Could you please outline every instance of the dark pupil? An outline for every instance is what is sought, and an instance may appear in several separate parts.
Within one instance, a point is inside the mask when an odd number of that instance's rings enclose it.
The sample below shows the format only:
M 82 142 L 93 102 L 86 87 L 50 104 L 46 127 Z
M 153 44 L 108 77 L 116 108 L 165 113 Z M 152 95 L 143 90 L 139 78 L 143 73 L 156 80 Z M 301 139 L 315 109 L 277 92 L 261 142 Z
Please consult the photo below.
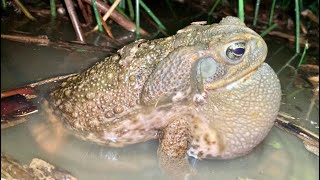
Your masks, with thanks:
M 243 48 L 237 48 L 232 50 L 235 55 L 243 55 L 245 51 L 245 49 Z

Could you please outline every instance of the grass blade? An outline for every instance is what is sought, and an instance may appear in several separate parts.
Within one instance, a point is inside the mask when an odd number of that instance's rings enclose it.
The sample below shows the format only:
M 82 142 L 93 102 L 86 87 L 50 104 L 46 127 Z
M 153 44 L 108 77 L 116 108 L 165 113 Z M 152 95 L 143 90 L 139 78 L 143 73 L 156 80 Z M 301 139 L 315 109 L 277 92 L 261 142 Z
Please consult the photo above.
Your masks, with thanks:
M 138 0 L 134 1 L 136 2 L 135 7 L 136 15 L 135 19 L 136 27 L 135 35 L 136 33 L 136 40 L 139 39 L 140 39 L 140 1 Z
M 270 27 L 273 21 L 273 17 L 275 4 L 276 0 L 273 0 L 272 3 L 271 9 L 270 12 L 269 20 L 268 24 Z
M 140 0 L 140 4 L 141 6 L 149 15 L 156 23 L 159 27 L 161 29 L 165 31 L 166 31 L 166 28 L 162 23 L 155 15 L 146 5 L 142 0 Z
M 129 12 L 129 16 L 131 20 L 134 20 L 134 10 L 133 9 L 132 0 L 127 0 L 128 8 Z
M 271 31 L 277 27 L 278 26 L 276 23 L 266 29 L 266 30 L 259 35 L 262 37 L 263 37 L 269 33 Z
M 98 27 L 99 32 L 103 32 L 103 29 L 102 24 L 99 17 L 99 13 L 100 13 L 97 8 L 96 1 L 97 0 L 91 0 L 92 5 L 96 19 Z
M 303 61 L 306 54 L 306 52 L 309 47 L 309 46 L 308 42 L 306 42 L 302 55 L 297 66 L 297 68 L 299 68 Z
M 52 17 L 56 17 L 56 9 L 55 0 L 50 0 L 50 9 L 51 15 Z
M 300 41 L 300 15 L 299 4 L 299 0 L 295 0 L 295 9 L 296 25 L 296 44 L 295 42 L 296 48 L 296 53 L 300 53 L 300 43 L 299 45 Z
M 244 7 L 243 0 L 239 0 L 238 3 L 238 16 L 240 19 L 241 20 L 244 22 Z
M 253 25 L 255 27 L 257 23 L 258 16 L 260 4 L 260 0 L 257 0 L 256 3 L 254 16 Z

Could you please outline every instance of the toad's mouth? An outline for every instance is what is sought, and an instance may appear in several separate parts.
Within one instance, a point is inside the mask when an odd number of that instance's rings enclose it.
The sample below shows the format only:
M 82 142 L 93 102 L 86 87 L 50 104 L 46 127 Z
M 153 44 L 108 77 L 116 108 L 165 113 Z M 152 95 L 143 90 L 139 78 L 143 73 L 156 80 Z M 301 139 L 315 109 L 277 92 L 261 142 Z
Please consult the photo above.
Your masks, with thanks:
M 251 71 L 250 72 L 239 79 L 227 84 L 216 88 L 211 91 L 213 91 L 217 92 L 222 91 L 230 90 L 234 88 L 248 80 L 251 79 L 252 76 L 256 74 L 260 67 L 262 67 L 262 65 L 261 65 L 257 67 Z

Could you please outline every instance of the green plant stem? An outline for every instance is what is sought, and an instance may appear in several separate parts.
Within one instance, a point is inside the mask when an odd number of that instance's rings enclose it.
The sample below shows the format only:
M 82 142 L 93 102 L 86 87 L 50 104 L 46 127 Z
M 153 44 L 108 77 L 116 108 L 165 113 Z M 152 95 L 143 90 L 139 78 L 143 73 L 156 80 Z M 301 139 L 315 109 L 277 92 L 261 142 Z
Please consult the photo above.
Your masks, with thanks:
M 260 0 L 257 0 L 256 3 L 254 16 L 253 25 L 255 27 L 257 23 L 258 16 L 260 3 Z
M 207 23 L 210 24 L 211 24 L 213 19 L 213 15 L 212 15 L 216 7 L 220 2 L 220 0 L 215 0 L 215 2 L 213 6 L 209 12 L 208 14 Z
M 295 41 L 296 49 L 296 53 L 300 53 L 300 43 L 299 45 L 300 41 L 299 43 L 300 39 L 300 17 L 299 4 L 299 0 L 295 0 L 295 9 L 296 25 L 296 43 Z
M 125 3 L 126 5 L 125 1 L 127 0 L 121 0 L 118 6 L 119 8 L 124 9 L 125 9 Z
M 304 48 L 304 49 L 298 64 L 297 67 L 298 68 L 299 68 L 303 61 L 306 54 L 306 52 L 309 47 L 309 45 L 307 41 Z
M 129 18 L 123 10 L 123 9 L 117 6 L 116 8 L 117 12 L 121 14 L 123 16 L 129 19 Z M 116 1 L 114 0 L 110 0 L 110 4 L 111 2 L 112 4 Z
M 303 6 L 303 0 L 299 0 L 299 6 L 300 8 L 299 9 L 301 13 L 302 9 L 304 9 Z M 318 0 L 318 2 L 319 2 L 319 1 Z
M 208 14 L 210 17 L 213 13 L 215 9 L 220 2 L 222 0 L 215 0 L 215 2 L 213 6 L 209 12 Z
M 274 24 L 266 29 L 266 30 L 261 33 L 260 36 L 263 37 L 269 33 L 271 31 L 277 27 L 278 26 L 276 23 Z
M 175 12 L 172 7 L 172 3 L 171 5 L 170 0 L 165 0 L 166 3 L 169 8 L 170 11 L 174 18 L 176 18 L 176 16 Z
M 273 21 L 273 17 L 275 4 L 276 0 L 273 0 L 272 3 L 271 9 L 270 12 L 269 20 L 268 24 L 270 27 Z
M 149 15 L 156 23 L 159 27 L 161 29 L 165 31 L 166 31 L 166 28 L 162 23 L 155 15 L 145 4 L 142 0 L 140 0 L 140 4 L 141 6 Z
M 279 73 L 282 72 L 282 70 L 286 68 L 298 55 L 298 53 L 295 53 L 294 56 L 292 56 L 288 62 L 277 71 L 277 74 L 281 74 Z
M 50 9 L 51 15 L 52 17 L 56 17 L 56 9 L 55 0 L 50 0 Z
M 20 8 L 25 15 L 27 17 L 32 20 L 36 20 L 29 12 L 19 0 L 14 0 L 15 4 Z
M 238 0 L 238 16 L 240 19 L 241 20 L 244 22 L 244 7 L 243 0 Z
M 135 19 L 136 25 L 136 29 L 135 33 L 136 35 L 136 39 L 139 39 L 140 37 L 140 2 L 141 1 L 137 0 L 134 2 L 136 3 L 135 6 L 136 15 L 135 17 L 136 21 Z
M 98 27 L 99 32 L 103 32 L 103 29 L 101 21 L 99 17 L 99 12 L 97 8 L 96 1 L 97 0 L 91 0 L 92 5 L 96 19 Z
M 128 8 L 129 12 L 129 16 L 131 20 L 134 20 L 134 11 L 132 3 L 132 0 L 127 0 Z
M 7 7 L 6 0 L 3 0 L 1 1 L 3 10 L 6 10 Z

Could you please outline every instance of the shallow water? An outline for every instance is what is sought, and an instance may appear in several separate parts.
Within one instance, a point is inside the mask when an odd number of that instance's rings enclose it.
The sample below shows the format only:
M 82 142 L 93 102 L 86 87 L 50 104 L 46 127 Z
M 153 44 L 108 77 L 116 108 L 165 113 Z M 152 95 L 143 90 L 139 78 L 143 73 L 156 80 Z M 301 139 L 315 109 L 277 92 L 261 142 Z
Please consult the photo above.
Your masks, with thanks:
M 28 121 L 15 127 L 9 128 L 1 131 L 1 152 L 12 155 L 22 163 L 29 164 L 32 158 L 38 157 L 59 167 L 69 171 L 80 180 L 87 179 L 163 179 L 163 175 L 158 167 L 156 154 L 158 142 L 154 141 L 133 145 L 120 149 L 106 147 L 80 140 L 64 130 L 62 124 L 43 109 L 43 102 L 35 102 L 40 108 L 39 112 L 28 117 Z M 319 179 L 319 157 L 311 153 L 304 148 L 302 141 L 293 135 L 292 135 L 274 126 L 269 135 L 253 152 L 246 156 L 231 160 L 208 160 L 198 161 L 194 159 L 189 159 L 198 172 L 195 179 L 273 179 L 305 179 L 310 180 Z M 94 53 L 72 52 L 45 47 L 41 47 L 1 40 L 1 90 L 12 89 L 42 79 L 80 71 L 103 58 L 107 53 Z M 319 110 L 316 104 L 309 113 L 309 107 L 313 94 L 311 89 L 300 89 L 288 85 L 292 79 L 292 72 L 288 68 L 279 74 L 284 95 L 281 110 L 297 118 L 294 122 L 319 134 Z M 277 42 L 268 41 L 269 53 L 266 61 L 277 71 L 295 53 L 288 46 Z

